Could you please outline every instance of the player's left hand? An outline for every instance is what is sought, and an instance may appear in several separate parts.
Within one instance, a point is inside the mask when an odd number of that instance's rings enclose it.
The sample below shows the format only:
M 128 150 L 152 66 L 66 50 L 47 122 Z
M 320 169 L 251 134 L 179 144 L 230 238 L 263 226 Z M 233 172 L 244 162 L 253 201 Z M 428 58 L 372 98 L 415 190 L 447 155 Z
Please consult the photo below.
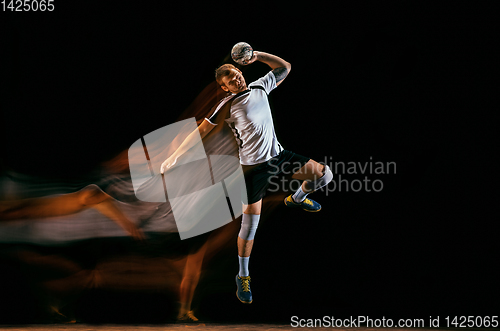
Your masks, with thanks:
M 160 169 L 160 173 L 162 174 L 170 168 L 174 166 L 176 164 L 178 157 L 177 155 L 173 154 L 162 163 Z

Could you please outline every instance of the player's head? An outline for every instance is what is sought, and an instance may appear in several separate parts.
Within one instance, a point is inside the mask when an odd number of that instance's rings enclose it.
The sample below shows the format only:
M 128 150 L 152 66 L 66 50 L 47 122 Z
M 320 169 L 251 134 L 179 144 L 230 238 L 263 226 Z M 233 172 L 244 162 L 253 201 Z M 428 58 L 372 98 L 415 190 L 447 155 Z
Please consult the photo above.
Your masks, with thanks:
M 223 90 L 227 92 L 235 93 L 235 94 L 243 91 L 247 89 L 247 86 L 244 78 L 240 70 L 231 64 L 224 64 L 215 71 L 216 80 Z

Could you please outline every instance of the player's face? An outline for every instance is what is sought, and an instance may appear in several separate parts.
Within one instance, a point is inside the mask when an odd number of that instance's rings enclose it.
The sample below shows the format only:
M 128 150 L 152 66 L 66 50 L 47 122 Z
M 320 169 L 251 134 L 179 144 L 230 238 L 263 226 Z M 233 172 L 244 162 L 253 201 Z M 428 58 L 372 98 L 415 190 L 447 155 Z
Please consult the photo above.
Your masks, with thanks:
M 221 87 L 227 92 L 235 93 L 235 94 L 243 91 L 247 89 L 246 83 L 244 78 L 240 71 L 233 69 L 231 69 L 231 73 L 230 74 L 223 77 L 222 82 L 226 85 Z

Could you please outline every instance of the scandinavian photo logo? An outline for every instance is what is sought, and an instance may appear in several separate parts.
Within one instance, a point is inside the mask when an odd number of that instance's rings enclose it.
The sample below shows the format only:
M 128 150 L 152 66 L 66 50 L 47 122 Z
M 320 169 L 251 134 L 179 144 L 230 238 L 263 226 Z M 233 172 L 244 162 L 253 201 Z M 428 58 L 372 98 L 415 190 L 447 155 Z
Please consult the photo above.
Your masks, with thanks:
M 396 162 L 392 161 L 390 162 L 374 161 L 371 155 L 368 160 L 363 162 L 355 161 L 333 161 L 333 157 L 325 157 L 323 162 L 319 162 L 329 166 L 334 175 L 333 180 L 326 186 L 319 190 L 324 191 L 326 195 L 332 192 L 381 192 L 384 188 L 383 178 L 387 175 L 396 175 Z M 292 191 L 296 191 L 302 184 L 301 180 L 291 178 L 288 176 L 278 176 L 278 174 L 289 175 L 298 171 L 302 166 L 299 162 L 292 164 L 286 162 L 278 166 L 270 164 L 274 169 L 272 171 L 275 175 L 269 178 L 269 192 Z M 358 177 L 363 174 L 362 179 L 352 177 Z

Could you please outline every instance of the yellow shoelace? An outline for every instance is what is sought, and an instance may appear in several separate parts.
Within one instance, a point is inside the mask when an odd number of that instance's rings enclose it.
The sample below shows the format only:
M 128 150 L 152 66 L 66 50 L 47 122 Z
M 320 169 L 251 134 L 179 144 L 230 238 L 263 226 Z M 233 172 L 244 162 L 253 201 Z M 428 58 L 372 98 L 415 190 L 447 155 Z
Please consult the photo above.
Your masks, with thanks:
M 306 198 L 303 202 L 304 202 L 309 205 L 312 206 L 313 206 L 313 205 L 312 201 Z
M 250 280 L 250 278 L 249 276 L 247 277 L 240 277 L 240 279 L 242 283 L 243 291 L 246 292 L 250 292 L 249 284 Z
M 313 206 L 313 202 L 309 199 L 305 198 L 305 200 L 303 202 L 311 206 Z M 290 197 L 289 195 L 288 200 L 291 202 L 295 204 L 301 204 L 299 203 L 295 202 L 291 196 Z

